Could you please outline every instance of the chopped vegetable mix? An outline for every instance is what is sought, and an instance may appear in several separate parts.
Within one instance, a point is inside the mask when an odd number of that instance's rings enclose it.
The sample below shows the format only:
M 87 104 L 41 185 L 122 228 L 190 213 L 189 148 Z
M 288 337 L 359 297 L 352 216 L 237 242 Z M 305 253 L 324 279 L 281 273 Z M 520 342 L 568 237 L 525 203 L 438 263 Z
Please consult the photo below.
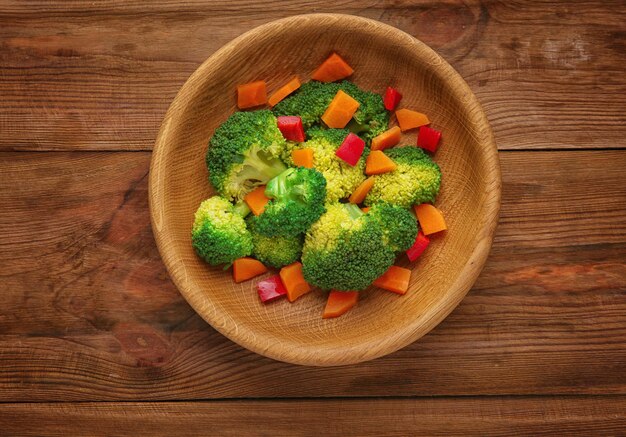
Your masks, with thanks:
M 217 128 L 210 140 L 206 158 L 210 182 L 219 194 L 202 202 L 195 214 L 191 238 L 192 245 L 198 256 L 212 266 L 232 266 L 233 282 L 240 283 L 266 273 L 270 267 L 280 271 L 255 283 L 261 303 L 268 303 L 286 296 L 289 303 L 314 290 L 330 290 L 322 315 L 324 319 L 340 317 L 357 304 L 360 291 L 370 286 L 404 295 L 409 289 L 411 270 L 393 265 L 398 254 L 405 253 L 410 261 L 416 261 L 431 243 L 429 236 L 447 229 L 443 214 L 433 205 L 441 185 L 441 170 L 426 151 L 433 153 L 440 147 L 442 133 L 428 126 L 431 122 L 427 115 L 411 109 L 397 109 L 403 95 L 396 89 L 388 86 L 383 96 L 360 88 L 345 79 L 355 72 L 338 53 L 332 53 L 311 75 L 311 81 L 302 83 L 297 76 L 276 88 L 268 99 L 265 80 L 237 85 L 237 108 L 254 110 L 236 112 Z M 416 146 L 401 146 L 403 132 L 413 136 L 418 128 Z M 397 126 L 389 126 L 389 111 L 395 111 Z M 258 108 L 267 104 L 272 110 Z
M 265 81 L 257 81 L 240 85 L 237 88 L 237 106 L 241 109 L 251 108 L 265 104 L 267 101 L 266 85 Z
M 265 194 L 265 186 L 259 186 L 254 190 L 246 195 L 244 199 L 246 203 L 252 212 L 257 216 L 261 215 L 264 211 L 269 199 Z
M 305 135 L 303 127 L 301 118 L 297 116 L 278 116 L 277 119 L 277 124 L 279 129 L 283 135 L 284 138 L 288 141 L 302 142 L 305 141 Z
M 386 155 L 381 151 L 379 150 L 372 150 L 368 156 L 366 162 L 366 166 L 365 173 L 368 175 L 377 175 L 393 171 L 397 168 L 397 165 Z
M 427 126 L 420 126 L 417 141 L 418 148 L 419 147 L 429 151 L 433 153 L 438 149 L 441 136 L 441 132 L 438 131 Z
M 329 294 L 327 302 L 323 312 L 323 318 L 333 318 L 341 316 L 355 306 L 358 300 L 358 291 L 340 291 L 332 290 Z
M 425 235 L 433 234 L 447 229 L 447 227 L 442 213 L 435 206 L 425 203 L 415 206 L 415 212 L 422 230 Z
M 233 262 L 233 278 L 234 282 L 239 283 L 245 281 L 262 274 L 267 272 L 267 268 L 259 261 L 253 258 L 245 257 L 237 259 Z
M 292 150 L 292 159 L 295 166 L 299 166 L 307 168 L 314 168 L 314 156 L 313 149 L 309 148 L 304 148 L 302 149 L 296 149 Z
M 334 82 L 350 76 L 354 70 L 337 54 L 333 52 L 312 74 L 312 79 L 322 82 Z
M 268 100 L 268 104 L 273 107 L 277 104 L 282 100 L 295 91 L 301 86 L 301 82 L 297 76 L 290 81 L 271 95 Z
M 351 132 L 345 138 L 340 146 L 335 153 L 338 157 L 350 165 L 355 166 L 358 162 L 363 153 L 365 146 L 365 142 L 359 137 L 355 134 Z
M 260 281 L 257 284 L 257 289 L 259 297 L 263 303 L 268 303 L 278 299 L 287 295 L 287 291 L 279 275 L 275 275 Z
M 339 90 L 320 119 L 330 128 L 344 128 L 350 121 L 356 112 L 360 105 L 361 104 L 342 90 Z
M 403 132 L 422 126 L 427 125 L 431 122 L 426 115 L 418 112 L 407 109 L 400 109 L 395 112 L 396 116 L 400 128 Z
M 407 256 L 410 261 L 415 261 L 426 249 L 430 242 L 429 238 L 425 236 L 423 232 L 420 229 L 414 243 L 406 252 Z
M 369 177 L 362 183 L 357 188 L 350 197 L 349 200 L 350 203 L 359 204 L 363 202 L 367 194 L 370 190 L 374 184 L 375 180 L 373 177 Z
M 372 139 L 371 146 L 371 150 L 381 150 L 386 149 L 392 147 L 396 145 L 400 142 L 401 138 L 401 128 L 395 126 L 380 134 Z
M 374 286 L 381 288 L 385 290 L 400 294 L 405 294 L 408 290 L 411 273 L 411 270 L 396 266 L 391 266 L 383 275 L 376 279 L 373 283 Z
M 280 271 L 280 277 L 287 291 L 288 301 L 293 302 L 303 295 L 311 291 L 311 287 L 305 279 L 303 275 L 303 267 L 301 262 L 294 262 L 294 263 L 284 267 Z
M 397 107 L 399 103 L 402 98 L 402 94 L 397 90 L 391 87 L 387 87 L 385 94 L 383 98 L 385 108 L 389 111 L 393 111 Z

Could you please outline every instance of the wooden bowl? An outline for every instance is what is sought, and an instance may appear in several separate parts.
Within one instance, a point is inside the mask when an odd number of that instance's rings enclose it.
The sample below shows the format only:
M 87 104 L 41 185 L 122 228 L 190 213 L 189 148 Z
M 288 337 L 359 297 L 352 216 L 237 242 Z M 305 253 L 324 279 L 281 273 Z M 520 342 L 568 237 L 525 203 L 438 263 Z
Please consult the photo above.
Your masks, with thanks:
M 351 16 L 331 14 L 314 14 L 285 18 L 256 28 L 230 42 L 211 56 L 185 83 L 166 114 L 155 145 L 150 172 L 150 207 L 153 230 L 159 250 L 172 279 L 191 306 L 210 324 L 228 338 L 257 353 L 285 362 L 320 366 L 341 365 L 365 361 L 396 351 L 426 334 L 452 311 L 474 283 L 488 255 L 496 226 L 500 201 L 500 172 L 496 146 L 487 119 L 473 93 L 455 70 L 431 49 L 406 33 L 372 20 Z M 271 92 L 297 74 L 303 80 L 308 80 L 311 73 L 333 50 L 341 54 L 355 70 L 352 80 L 365 89 L 382 94 L 389 84 L 402 91 L 403 97 L 400 107 L 417 109 L 430 117 L 433 127 L 443 132 L 442 143 L 435 157 L 443 172 L 442 188 L 436 204 L 444 213 L 449 230 L 433 238 L 430 247 L 416 263 L 409 263 L 405 255 L 400 255 L 396 264 L 413 269 L 409 291 L 402 296 L 372 287 L 362 292 L 357 306 L 339 319 L 321 319 L 327 293 L 319 291 L 309 293 L 292 304 L 284 300 L 265 305 L 258 298 L 254 280 L 235 285 L 230 272 L 208 266 L 193 251 L 190 240 L 194 212 L 202 200 L 214 194 L 208 182 L 204 159 L 208 142 L 215 128 L 235 111 L 235 89 L 237 84 L 265 79 Z M 403 144 L 416 144 L 415 132 L 405 135 Z

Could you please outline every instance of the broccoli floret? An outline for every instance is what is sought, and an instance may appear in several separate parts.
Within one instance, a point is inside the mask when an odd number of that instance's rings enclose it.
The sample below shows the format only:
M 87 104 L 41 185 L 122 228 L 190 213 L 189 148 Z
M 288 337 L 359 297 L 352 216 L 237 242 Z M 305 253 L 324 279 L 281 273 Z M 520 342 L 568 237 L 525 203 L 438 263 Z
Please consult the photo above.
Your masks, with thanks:
M 327 182 L 326 191 L 327 195 L 326 202 L 331 203 L 347 197 L 354 191 L 365 178 L 364 172 L 367 149 L 354 167 L 336 156 L 335 152 L 349 133 L 348 129 L 325 129 L 314 127 L 308 131 L 309 140 L 292 148 L 309 148 L 313 150 L 313 159 L 315 169 L 322 173 Z M 291 156 L 291 150 L 287 150 L 283 158 L 290 165 L 294 165 Z
M 401 207 L 385 203 L 377 203 L 371 209 L 368 214 L 380 222 L 384 235 L 385 242 L 396 252 L 405 251 L 411 247 L 415 241 L 418 230 L 417 219 L 408 210 Z
M 360 105 L 348 127 L 352 131 L 360 135 L 369 143 L 372 138 L 386 130 L 388 126 L 389 116 L 384 106 L 383 101 L 380 95 L 361 89 L 353 83 L 348 81 L 337 83 L 326 83 L 311 81 L 302 85 L 298 91 L 275 106 L 273 111 L 277 115 L 296 115 L 301 117 L 305 129 L 321 125 L 321 117 L 338 91 L 342 90 L 359 102 Z
M 374 176 L 374 184 L 365 199 L 364 203 L 369 206 L 379 202 L 385 202 L 410 209 L 411 205 L 434 201 L 440 189 L 441 173 L 439 166 L 421 149 L 411 146 L 387 149 L 383 152 L 396 163 L 397 167 L 394 171 Z
M 192 245 L 198 255 L 211 265 L 229 264 L 238 258 L 250 255 L 253 247 L 251 235 L 246 226 L 244 219 L 229 201 L 219 196 L 214 196 L 202 202 L 195 214 L 192 230 Z
M 324 203 L 326 195 L 326 181 L 323 175 L 316 170 L 302 167 L 288 169 L 269 181 L 265 190 L 265 194 L 270 200 L 265 207 L 264 212 L 255 219 L 255 227 L 258 232 L 269 237 L 276 236 L 292 237 L 304 233 L 325 211 Z
M 364 214 L 357 205 L 336 203 L 327 206 L 327 211 L 311 228 L 306 235 L 302 254 L 303 272 L 305 279 L 310 283 L 323 289 L 352 290 L 362 290 L 368 286 L 391 266 L 395 259 L 395 253 L 391 246 L 385 243 L 385 234 L 380 221 L 368 214 Z
M 252 255 L 264 264 L 277 268 L 290 264 L 296 261 L 300 258 L 303 244 L 303 234 L 298 235 L 291 237 L 284 237 L 280 236 L 268 237 L 258 232 L 256 228 L 256 217 L 252 216 L 245 220 L 252 235 L 253 250 Z
M 249 192 L 258 186 L 263 185 L 286 169 L 286 167 L 279 157 L 286 146 L 286 141 L 277 126 L 276 117 L 268 110 L 245 112 L 236 112 L 217 128 L 209 143 L 206 159 L 210 181 L 220 194 L 228 199 L 241 200 Z

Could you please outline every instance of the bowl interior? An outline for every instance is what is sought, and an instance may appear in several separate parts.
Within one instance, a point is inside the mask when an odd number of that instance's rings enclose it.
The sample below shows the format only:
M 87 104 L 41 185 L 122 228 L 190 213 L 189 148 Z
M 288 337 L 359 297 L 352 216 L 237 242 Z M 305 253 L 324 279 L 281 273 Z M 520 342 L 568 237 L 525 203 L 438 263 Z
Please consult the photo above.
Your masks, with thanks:
M 341 15 L 316 14 L 289 18 L 270 23 L 241 36 L 218 51 L 197 70 L 183 87 L 167 113 L 154 152 L 150 179 L 152 223 L 159 249 L 172 278 L 190 304 L 207 322 L 234 341 L 256 352 L 284 361 L 313 365 L 332 365 L 354 363 L 384 355 L 405 346 L 430 330 L 456 306 L 474 282 L 487 256 L 497 219 L 500 195 L 500 179 L 495 143 L 483 112 L 466 84 L 450 66 L 425 45 L 396 29 L 371 20 Z M 312 71 L 332 50 L 340 53 L 356 70 L 351 80 L 365 89 L 383 93 L 388 85 L 396 87 L 403 93 L 401 107 L 412 108 L 428 114 L 434 128 L 443 131 L 442 144 L 435 157 L 443 172 L 442 188 L 436 204 L 444 212 L 449 230 L 442 235 L 434 237 L 429 248 L 417 262 L 409 263 L 405 256 L 399 256 L 396 264 L 413 269 L 409 291 L 403 296 L 373 288 L 363 291 L 357 307 L 338 319 L 324 320 L 320 317 L 327 295 L 320 291 L 309 293 L 292 305 L 285 300 L 266 305 L 259 303 L 254 280 L 234 285 L 230 272 L 208 266 L 195 255 L 190 243 L 190 234 L 194 212 L 202 200 L 215 193 L 209 185 L 204 159 L 208 141 L 216 127 L 236 110 L 234 92 L 236 84 L 265 79 L 270 93 L 295 75 L 307 81 Z M 405 135 L 403 144 L 415 144 L 415 132 Z

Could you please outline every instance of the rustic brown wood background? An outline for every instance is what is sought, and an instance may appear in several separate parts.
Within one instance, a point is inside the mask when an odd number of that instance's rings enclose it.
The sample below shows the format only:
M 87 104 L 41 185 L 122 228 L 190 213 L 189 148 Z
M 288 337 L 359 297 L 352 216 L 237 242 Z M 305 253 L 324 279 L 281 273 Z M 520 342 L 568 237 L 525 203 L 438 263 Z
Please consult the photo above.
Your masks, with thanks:
M 623 0 L 553 1 L 269 1 L 87 1 L 0 0 L 0 435 L 185 434 L 326 434 L 359 435 L 551 433 L 617 435 L 626 432 L 626 4 Z M 491 256 L 474 288 L 450 317 L 423 339 L 390 356 L 363 364 L 340 368 L 306 368 L 276 362 L 248 352 L 218 334 L 192 311 L 170 282 L 152 239 L 147 204 L 147 177 L 150 153 L 161 119 L 180 86 L 205 58 L 229 40 L 262 23 L 293 14 L 323 11 L 361 15 L 396 26 L 432 46 L 463 75 L 485 108 L 501 151 L 503 198 L 500 222 Z

